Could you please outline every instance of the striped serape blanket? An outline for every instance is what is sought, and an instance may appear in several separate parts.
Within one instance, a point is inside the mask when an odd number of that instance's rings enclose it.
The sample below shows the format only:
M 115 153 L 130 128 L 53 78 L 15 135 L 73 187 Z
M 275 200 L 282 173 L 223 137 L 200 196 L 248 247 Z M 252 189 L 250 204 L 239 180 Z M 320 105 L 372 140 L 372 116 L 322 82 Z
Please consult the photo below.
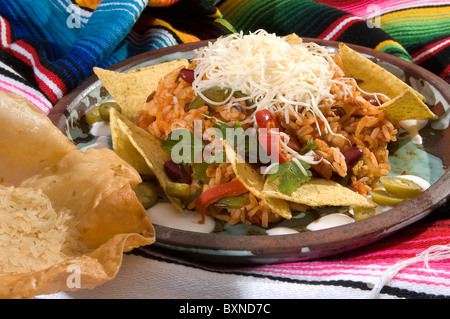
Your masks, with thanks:
M 0 89 L 20 94 L 47 114 L 60 99 L 91 75 L 93 66 L 106 67 L 140 53 L 168 46 L 218 37 L 228 31 L 214 20 L 224 18 L 237 29 L 246 32 L 261 29 L 283 35 L 295 32 L 300 36 L 347 42 L 368 47 L 394 55 L 419 65 L 450 83 L 450 1 L 434 0 L 385 1 L 381 0 L 360 1 L 258 0 L 121 0 L 51 0 L 45 1 L 23 0 L 0 1 Z M 124 266 L 115 280 L 91 291 L 82 291 L 46 296 L 52 298 L 364 298 L 372 297 L 389 298 L 450 298 L 450 206 L 444 205 L 441 209 L 387 238 L 366 247 L 340 255 L 315 260 L 281 264 L 238 267 L 197 263 L 158 253 L 132 252 L 124 257 Z
M 450 33 L 450 2 L 434 0 L 430 1 L 329 1 L 255 0 L 251 1 L 233 0 L 222 1 L 190 0 L 129 0 L 125 1 L 95 0 L 53 0 L 49 1 L 11 0 L 0 3 L 1 58 L 0 63 L 0 89 L 20 93 L 47 114 L 60 98 L 76 87 L 91 74 L 94 66 L 105 67 L 140 53 L 168 46 L 218 37 L 227 31 L 213 20 L 221 16 L 229 21 L 237 30 L 254 31 L 261 28 L 280 35 L 296 32 L 299 36 L 340 41 L 362 45 L 395 55 L 418 64 L 449 81 Z

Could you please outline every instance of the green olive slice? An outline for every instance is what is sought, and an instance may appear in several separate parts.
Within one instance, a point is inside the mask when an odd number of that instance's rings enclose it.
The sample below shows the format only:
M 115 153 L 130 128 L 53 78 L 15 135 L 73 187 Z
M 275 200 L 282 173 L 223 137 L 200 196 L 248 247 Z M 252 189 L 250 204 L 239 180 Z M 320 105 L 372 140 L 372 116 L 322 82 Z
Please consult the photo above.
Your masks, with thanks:
M 375 215 L 376 211 L 376 208 L 372 207 L 364 207 L 356 206 L 352 208 L 354 216 L 354 219 L 357 221 L 361 220 L 366 219 Z
M 87 124 L 92 125 L 96 122 L 98 122 L 102 121 L 99 110 L 99 105 L 95 105 L 95 106 L 88 110 L 85 115 L 85 120 Z
M 380 205 L 393 206 L 395 206 L 399 204 L 405 200 L 404 198 L 399 198 L 393 195 L 392 195 L 385 190 L 380 189 L 376 189 L 371 191 L 368 193 L 372 196 L 372 200 L 376 203 Z
M 405 178 L 388 176 L 384 176 L 379 179 L 381 183 L 387 192 L 399 198 L 411 198 L 415 197 L 420 194 L 423 190 L 418 184 L 411 180 Z
M 104 102 L 99 105 L 99 113 L 101 118 L 104 122 L 109 123 L 110 119 L 110 110 L 111 108 L 115 108 L 119 113 L 121 113 L 121 109 L 119 105 L 117 103 L 113 102 Z
M 166 194 L 180 198 L 187 198 L 190 194 L 190 185 L 185 183 L 169 182 L 168 183 L 165 190 Z
M 144 208 L 147 209 L 153 206 L 157 203 L 158 199 L 158 193 L 156 185 L 153 184 L 148 182 L 141 182 L 133 188 L 139 201 L 140 201 Z

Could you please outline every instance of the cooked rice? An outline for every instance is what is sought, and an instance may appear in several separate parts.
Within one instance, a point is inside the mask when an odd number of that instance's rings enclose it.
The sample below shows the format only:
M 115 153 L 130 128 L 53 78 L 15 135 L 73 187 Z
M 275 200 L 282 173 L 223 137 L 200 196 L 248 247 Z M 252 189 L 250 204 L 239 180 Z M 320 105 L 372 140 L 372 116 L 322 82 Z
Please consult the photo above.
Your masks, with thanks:
M 396 140 L 397 131 L 386 115 L 386 111 L 373 105 L 362 96 L 354 79 L 343 79 L 342 65 L 338 52 L 334 58 L 334 63 L 330 63 L 331 68 L 335 69 L 334 78 L 341 81 L 334 81 L 330 92 L 336 97 L 332 102 L 328 99 L 318 106 L 329 124 L 332 132 L 327 132 L 325 123 L 314 115 L 313 111 L 296 112 L 290 111 L 288 118 L 285 113 L 276 114 L 280 123 L 288 134 L 296 138 L 303 147 L 311 138 L 320 146 L 316 152 L 329 162 L 334 174 L 343 178 L 347 175 L 347 166 L 342 152 L 351 146 L 356 146 L 363 151 L 362 161 L 353 167 L 349 186 L 362 194 L 366 194 L 377 182 L 379 178 L 390 171 L 387 146 L 389 142 Z M 216 124 L 213 119 L 205 118 L 203 114 L 213 116 L 225 122 L 233 123 L 238 120 L 242 122 L 254 111 L 243 106 L 240 110 L 230 104 L 217 107 L 215 111 L 209 110 L 207 106 L 187 111 L 184 110 L 195 97 L 191 84 L 184 81 L 179 77 L 179 68 L 162 79 L 152 100 L 148 101 L 148 110 L 140 115 L 137 124 L 163 140 L 167 138 L 169 133 L 177 128 L 185 128 L 193 132 L 195 119 L 202 121 L 202 129 L 206 130 Z M 241 222 L 249 224 L 256 223 L 267 226 L 269 222 L 279 219 L 279 215 L 273 214 L 264 202 L 252 196 L 252 203 L 240 209 L 228 211 L 211 207 L 208 212 L 216 218 L 234 224 Z M 211 165 L 208 169 L 209 184 L 203 186 L 203 191 L 209 188 L 231 180 L 235 177 L 230 164 L 226 163 L 219 165 Z M 192 193 L 201 189 L 197 186 L 191 187 Z M 195 61 L 188 68 L 195 69 Z M 192 202 L 187 208 L 193 208 Z M 344 86 L 343 82 L 349 84 Z
M 77 239 L 80 235 L 76 227 L 77 223 L 75 216 L 67 211 L 55 211 L 48 197 L 39 190 L 34 189 L 0 185 L 0 275 L 19 273 L 24 273 L 41 270 L 66 259 L 70 255 L 83 249 L 82 245 Z

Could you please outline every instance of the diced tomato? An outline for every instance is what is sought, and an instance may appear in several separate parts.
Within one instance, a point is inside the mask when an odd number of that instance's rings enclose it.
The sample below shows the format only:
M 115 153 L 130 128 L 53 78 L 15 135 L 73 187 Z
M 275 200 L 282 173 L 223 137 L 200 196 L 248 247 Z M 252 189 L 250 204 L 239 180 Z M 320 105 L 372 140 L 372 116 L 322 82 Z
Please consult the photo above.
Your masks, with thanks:
M 276 129 L 280 129 L 281 127 L 276 117 L 269 111 L 265 109 L 261 110 L 260 110 L 255 113 L 255 117 L 258 127 L 262 129 L 264 128 L 268 130 L 276 128 Z
M 249 221 L 253 224 L 261 225 L 262 222 L 260 217 L 256 214 L 252 215 L 249 219 Z
M 287 146 L 294 150 L 294 151 L 299 152 L 300 152 L 302 148 L 301 147 L 297 140 L 291 136 L 290 135 L 289 143 L 288 141 Z
M 356 192 L 364 196 L 367 196 L 367 191 L 363 183 L 358 181 L 353 181 L 351 185 L 351 188 Z
M 259 138 L 258 139 L 261 145 L 265 150 L 268 155 L 275 161 L 279 163 L 283 163 L 287 161 L 283 154 L 281 154 L 280 149 L 280 137 L 278 133 L 281 127 L 277 119 L 270 111 L 264 109 L 256 112 L 255 117 L 258 127 L 260 130 Z
M 270 132 L 262 131 L 258 137 L 259 142 L 269 156 L 275 161 L 279 163 L 283 163 L 287 161 L 287 160 L 284 156 L 280 151 L 280 137 L 278 133 L 276 132 Z
M 280 132 L 283 129 L 278 120 L 271 112 L 265 109 L 261 110 L 260 110 L 255 113 L 255 117 L 257 124 L 260 129 L 264 129 L 264 127 L 268 131 L 272 129 L 278 129 Z M 288 143 L 289 147 L 296 151 L 300 151 L 301 147 L 297 141 L 297 140 L 291 137 Z
M 209 205 L 224 197 L 231 197 L 240 195 L 248 191 L 244 185 L 238 180 L 234 180 L 211 188 L 202 193 L 194 202 L 196 207 L 201 214 L 202 219 L 198 222 L 202 225 L 205 221 L 206 211 Z

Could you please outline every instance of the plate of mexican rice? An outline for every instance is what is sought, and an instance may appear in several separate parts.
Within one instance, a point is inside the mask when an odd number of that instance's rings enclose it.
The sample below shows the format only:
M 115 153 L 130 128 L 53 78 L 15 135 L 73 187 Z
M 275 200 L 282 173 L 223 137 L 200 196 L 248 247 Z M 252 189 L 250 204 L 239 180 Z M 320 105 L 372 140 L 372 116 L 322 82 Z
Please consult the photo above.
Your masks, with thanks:
M 189 258 L 222 263 L 272 263 L 319 258 L 359 248 L 385 237 L 427 216 L 447 200 L 450 187 L 448 164 L 448 116 L 450 99 L 448 83 L 413 63 L 388 54 L 352 44 L 298 37 L 294 35 L 280 36 L 259 30 L 250 34 L 234 33 L 217 39 L 178 45 L 141 54 L 104 69 L 94 68 L 95 74 L 61 100 L 49 114 L 50 120 L 80 149 L 109 147 L 139 172 L 143 182 L 134 189 L 155 227 L 156 242 L 138 249 L 165 250 Z

